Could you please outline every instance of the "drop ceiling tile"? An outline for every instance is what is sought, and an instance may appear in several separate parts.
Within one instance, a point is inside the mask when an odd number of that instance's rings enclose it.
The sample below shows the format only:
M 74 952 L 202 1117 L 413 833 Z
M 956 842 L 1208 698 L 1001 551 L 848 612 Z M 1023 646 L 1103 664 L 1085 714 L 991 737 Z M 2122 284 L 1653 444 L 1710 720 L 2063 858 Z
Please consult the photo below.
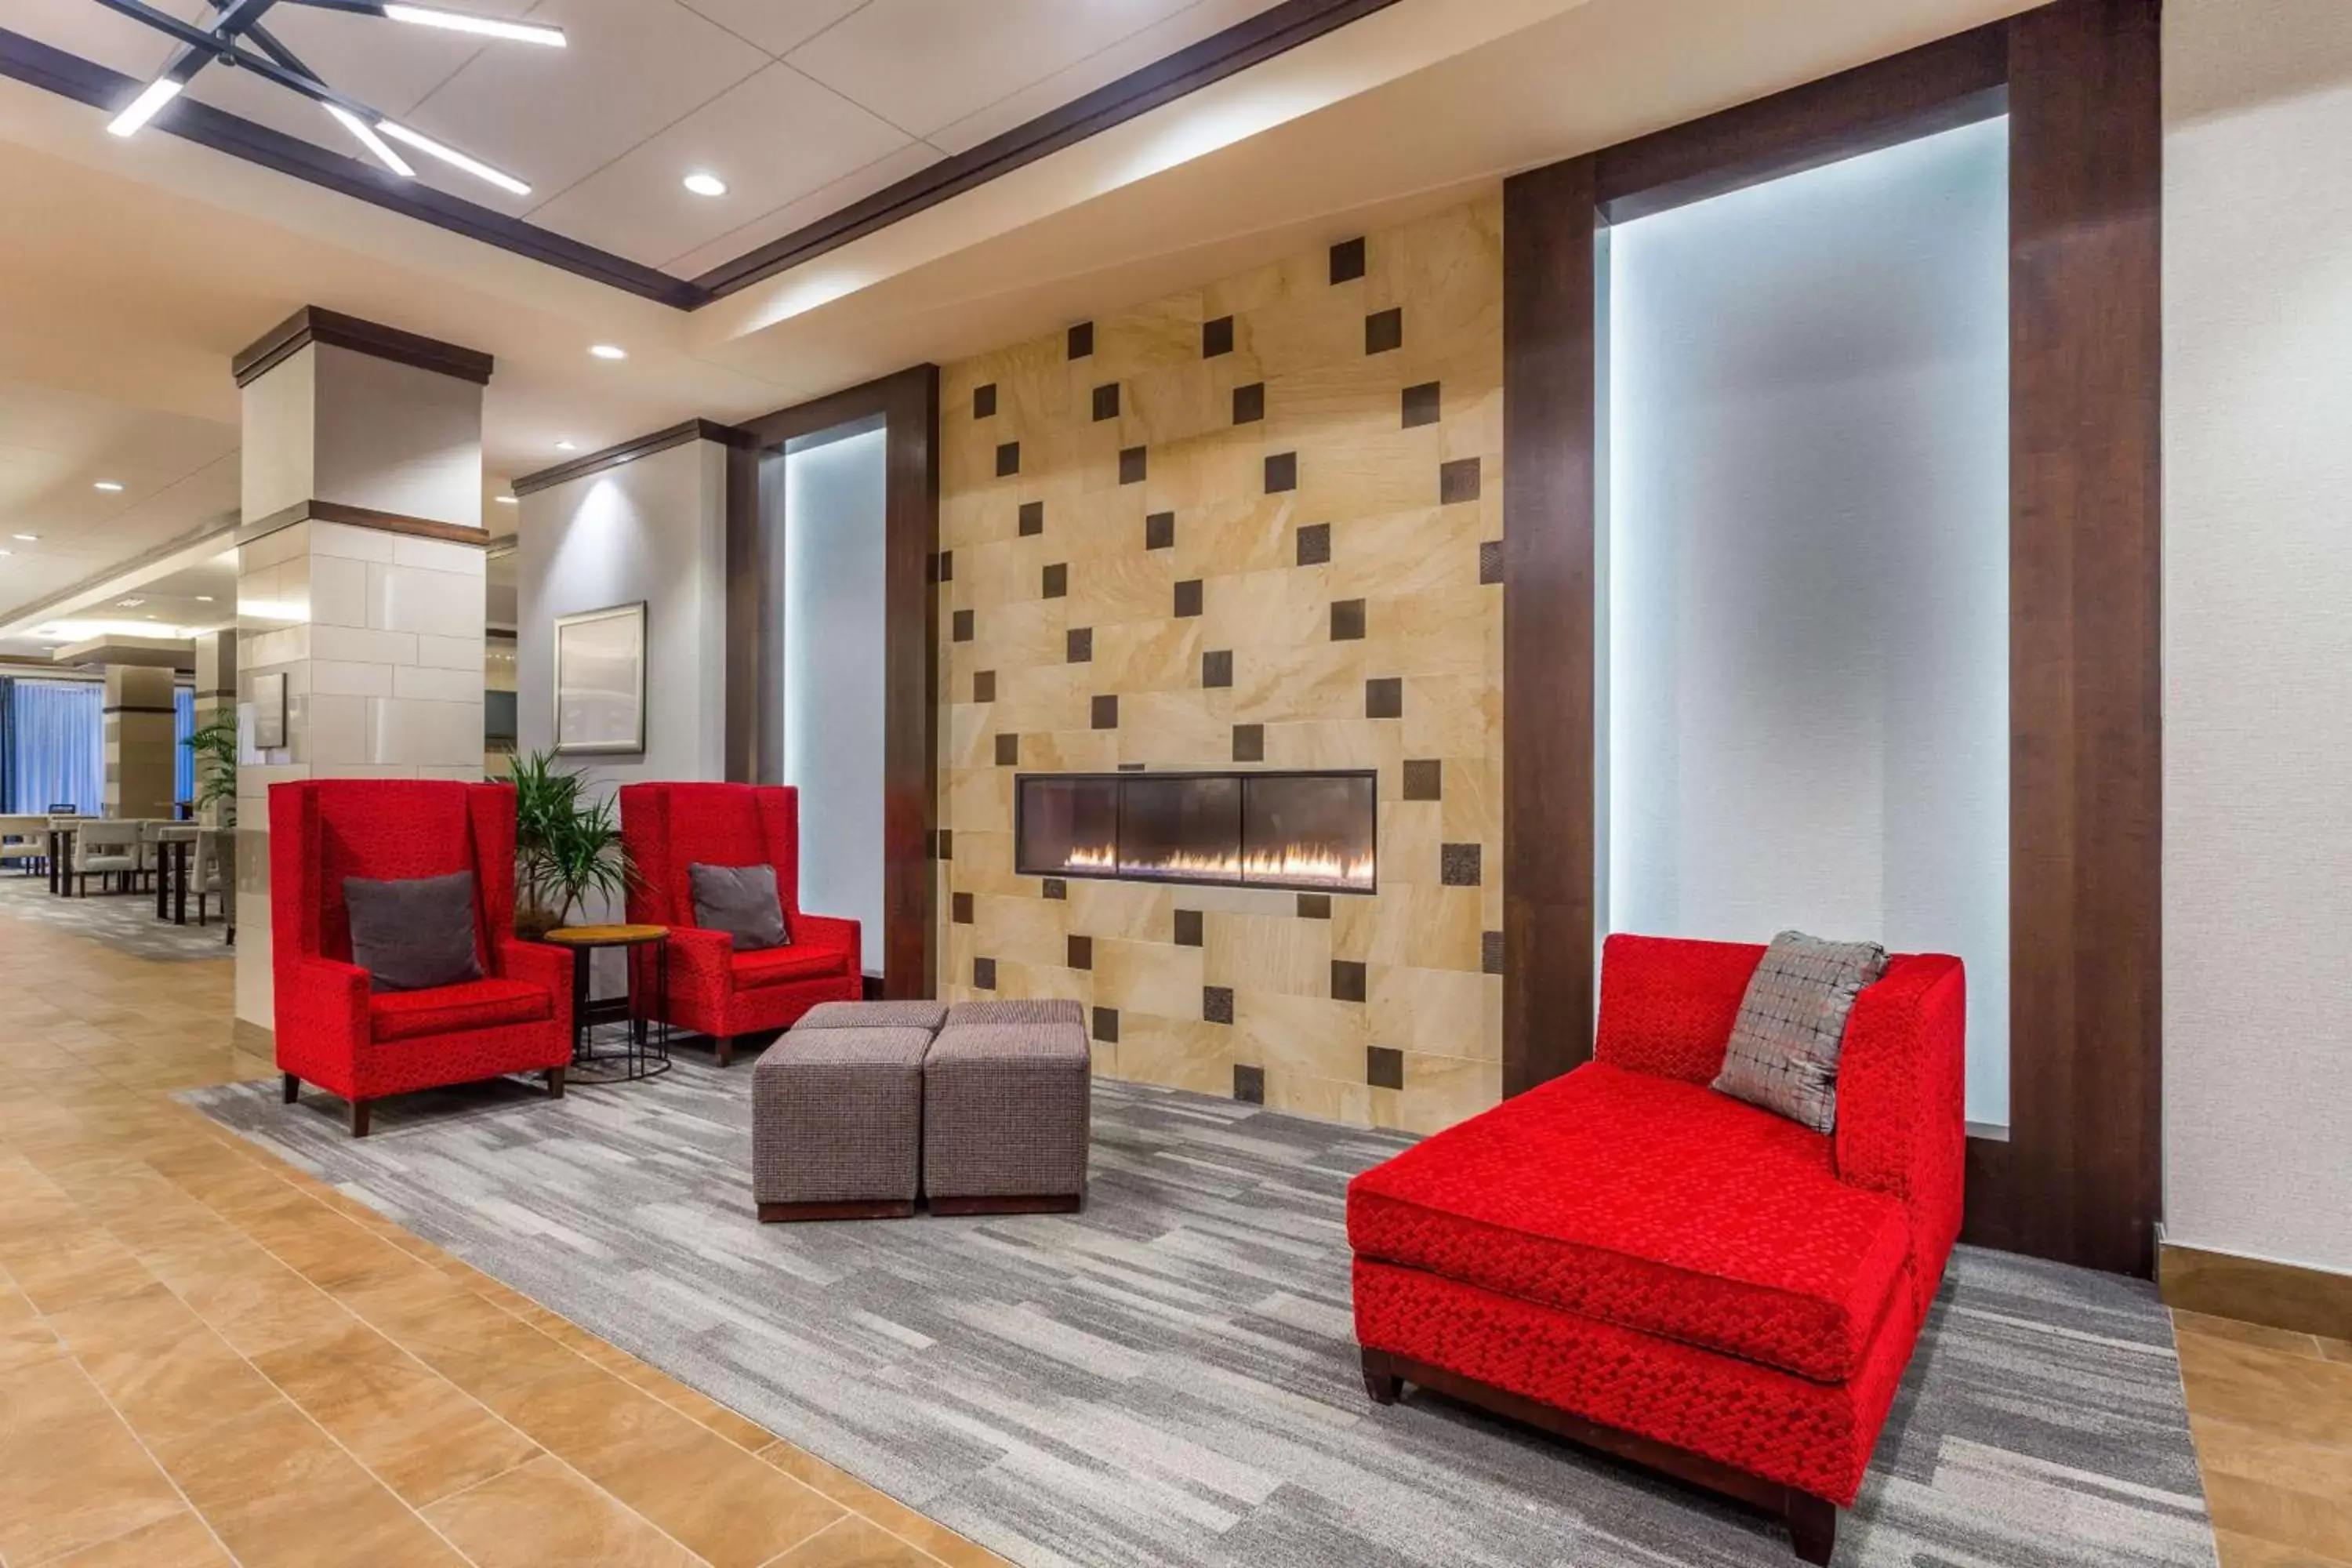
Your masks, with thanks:
M 663 268 L 676 276 L 691 278 L 755 249 L 761 245 L 851 205 L 940 161 L 942 155 L 927 142 L 908 142 L 879 160 L 797 200 L 765 214 L 685 253 L 667 258 Z
M 818 192 L 913 143 L 903 133 L 788 65 L 775 64 L 732 88 L 536 210 L 531 220 L 581 241 L 658 266 L 741 226 L 751 215 L 765 214 Z M 698 168 L 716 174 L 730 184 L 727 195 L 711 199 L 688 193 L 679 182 Z
M 0 8 L 0 26 L 121 72 L 142 78 L 152 76 L 178 47 L 168 38 L 148 27 L 87 0 L 8 0 Z M 199 0 L 165 0 L 159 7 L 184 21 L 209 9 Z
M 533 186 L 530 196 L 517 198 L 422 154 L 414 159 L 420 177 L 443 189 L 500 210 L 526 214 L 771 63 L 765 54 L 672 0 L 545 0 L 529 14 L 564 27 L 570 43 L 562 50 L 518 43 L 488 47 L 413 110 L 405 119 L 419 132 L 500 167 Z
M 866 0 L 682 0 L 698 13 L 778 57 L 803 44 L 858 8 Z
M 1141 30 L 927 135 L 931 143 L 949 153 L 960 153 L 1184 49 L 1278 4 L 1280 0 L 1199 0 L 1167 19 Z
M 1089 56 L 1182 12 L 1191 0 L 1097 0 L 1076 6 L 1066 0 L 875 0 L 792 53 L 790 60 L 911 134 L 924 138 Z

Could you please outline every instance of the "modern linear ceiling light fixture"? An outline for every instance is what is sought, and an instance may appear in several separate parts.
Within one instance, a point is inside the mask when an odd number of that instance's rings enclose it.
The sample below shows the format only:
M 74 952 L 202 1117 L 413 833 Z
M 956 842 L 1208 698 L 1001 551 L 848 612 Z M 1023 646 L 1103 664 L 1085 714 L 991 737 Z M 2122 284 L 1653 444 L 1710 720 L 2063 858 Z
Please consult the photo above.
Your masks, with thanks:
M 411 129 L 329 87 L 263 24 L 263 15 L 280 4 L 303 5 L 501 40 L 562 47 L 566 37 L 558 26 L 388 0 L 207 0 L 214 14 L 208 26 L 185 22 L 144 0 L 95 0 L 99 4 L 179 41 L 180 52 L 118 112 L 106 129 L 116 137 L 132 137 L 179 96 L 194 75 L 210 65 L 243 69 L 320 105 L 378 164 L 401 178 L 415 177 L 415 167 L 389 143 L 395 142 L 468 174 L 514 195 L 528 195 L 530 185 L 479 159 Z

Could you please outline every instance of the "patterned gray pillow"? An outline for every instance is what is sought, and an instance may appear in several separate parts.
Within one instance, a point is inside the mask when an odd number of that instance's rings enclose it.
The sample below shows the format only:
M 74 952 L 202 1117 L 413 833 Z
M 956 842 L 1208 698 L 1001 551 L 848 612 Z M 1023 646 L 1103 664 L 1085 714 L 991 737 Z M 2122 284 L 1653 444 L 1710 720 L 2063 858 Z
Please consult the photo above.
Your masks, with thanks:
M 1775 1112 L 1825 1134 L 1834 1131 L 1836 1112 L 1836 1085 L 1845 1026 L 1859 992 L 1880 977 L 1888 963 L 1885 948 L 1869 942 L 1832 942 L 1788 930 L 1776 935 L 1748 982 L 1733 1029 L 1723 1068 L 1712 1085 L 1716 1090 Z
M 774 868 L 771 865 L 725 866 L 692 863 L 688 869 L 697 926 L 728 932 L 733 939 L 733 950 L 741 953 L 791 944 L 791 939 L 782 912 Z

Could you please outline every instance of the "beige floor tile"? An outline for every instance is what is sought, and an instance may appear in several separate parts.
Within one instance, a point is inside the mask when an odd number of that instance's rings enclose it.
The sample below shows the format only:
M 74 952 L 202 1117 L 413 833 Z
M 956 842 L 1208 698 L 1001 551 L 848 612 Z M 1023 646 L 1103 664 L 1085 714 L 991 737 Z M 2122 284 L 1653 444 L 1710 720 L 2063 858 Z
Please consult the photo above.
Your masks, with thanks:
M 2352 1492 L 2321 1495 L 2276 1483 L 2210 1469 L 2206 1473 L 2207 1496 L 2215 1527 L 2326 1558 L 2352 1559 Z
M 772 1561 L 773 1568 L 939 1568 L 940 1561 L 866 1520 L 852 1514 Z
M 2274 1350 L 2291 1354 L 2316 1357 L 2320 1354 L 2318 1342 L 2313 1336 L 2231 1319 L 2211 1316 L 2176 1309 L 2171 1314 L 2176 1334 L 2198 1334 Z
M 78 1367 L 61 1356 L 0 1375 L 0 1562 L 31 1563 L 116 1537 L 183 1511 L 184 1504 L 168 1479 Z
M 162 1284 L 156 1282 L 139 1291 L 76 1307 L 50 1317 L 50 1324 L 91 1379 L 141 1438 L 151 1445 L 173 1440 L 281 1402 L 270 1384 Z
M 44 1568 L 231 1568 L 232 1563 L 215 1535 L 198 1515 L 184 1509 L 174 1516 L 53 1561 Z
M 425 1517 L 479 1568 L 692 1568 L 701 1560 L 556 1458 L 544 1456 L 425 1509 Z
M 2190 1415 L 2234 1423 L 2302 1442 L 2352 1447 L 2352 1363 L 2339 1363 L 2198 1334 L 2180 1335 L 2178 1347 Z
M 342 1331 L 265 1353 L 255 1363 L 263 1373 L 411 1506 L 420 1507 L 525 1463 L 539 1452 L 530 1439 L 370 1327 L 355 1321 Z
M 2214 1534 L 2220 1568 L 2352 1568 L 2347 1560 L 2324 1557 L 2294 1547 L 2225 1530 L 2217 1530 Z
M 1004 1560 L 910 1509 L 867 1484 L 787 1442 L 780 1440 L 762 1451 L 760 1457 L 852 1511 L 869 1519 L 955 1568 L 998 1568 Z

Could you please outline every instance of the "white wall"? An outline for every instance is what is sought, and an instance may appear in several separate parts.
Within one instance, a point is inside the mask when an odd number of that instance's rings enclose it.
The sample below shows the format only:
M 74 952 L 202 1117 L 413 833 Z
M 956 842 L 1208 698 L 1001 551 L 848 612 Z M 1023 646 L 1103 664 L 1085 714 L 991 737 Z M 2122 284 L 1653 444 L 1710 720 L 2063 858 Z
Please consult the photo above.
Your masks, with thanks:
M 1782 927 L 1962 956 L 1969 983 L 1968 1117 L 2004 1124 L 2009 1105 L 2007 127 L 1992 121 L 1617 226 L 1610 233 L 1606 901 L 1610 930 L 1761 942 Z
M 2352 1272 L 2352 6 L 2340 0 L 2168 0 L 2165 16 L 2165 584 L 2164 1094 L 2167 1238 L 2189 1245 Z
M 647 605 L 647 746 L 643 755 L 575 758 L 578 771 L 614 785 L 640 779 L 715 780 L 724 777 L 725 449 L 713 442 L 693 441 L 524 497 L 519 506 L 517 679 L 520 747 L 528 752 L 552 745 L 552 621 L 558 616 L 644 599 Z

